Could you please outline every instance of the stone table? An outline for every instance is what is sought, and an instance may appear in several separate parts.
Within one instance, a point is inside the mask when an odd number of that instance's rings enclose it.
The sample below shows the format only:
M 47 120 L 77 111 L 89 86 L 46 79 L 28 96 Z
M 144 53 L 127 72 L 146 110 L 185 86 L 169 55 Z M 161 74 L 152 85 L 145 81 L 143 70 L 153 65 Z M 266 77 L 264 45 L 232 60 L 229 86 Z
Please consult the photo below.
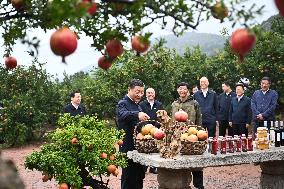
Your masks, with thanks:
M 147 166 L 158 167 L 158 174 L 157 178 L 159 183 L 159 189 L 189 189 L 191 180 L 191 170 L 201 170 L 207 167 L 226 166 L 244 164 L 249 164 L 253 163 L 260 164 L 262 171 L 260 181 L 260 188 L 267 189 L 284 189 L 284 147 L 271 147 L 270 149 L 264 150 L 256 150 L 248 152 L 240 152 L 212 155 L 214 154 L 205 153 L 202 155 L 179 155 L 174 159 L 167 159 L 161 158 L 159 154 L 148 154 L 140 153 L 136 151 L 131 151 L 127 153 L 128 158 L 133 160 L 133 161 Z

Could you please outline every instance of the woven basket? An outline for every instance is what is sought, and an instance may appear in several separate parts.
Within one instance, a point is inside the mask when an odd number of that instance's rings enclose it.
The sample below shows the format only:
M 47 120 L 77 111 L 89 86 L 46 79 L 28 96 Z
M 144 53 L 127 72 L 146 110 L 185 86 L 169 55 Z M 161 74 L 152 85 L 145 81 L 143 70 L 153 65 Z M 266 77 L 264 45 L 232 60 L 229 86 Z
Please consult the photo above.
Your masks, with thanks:
M 157 153 L 159 152 L 157 147 L 157 143 L 155 139 L 154 138 L 140 139 L 136 139 L 137 134 L 141 132 L 142 127 L 147 124 L 151 124 L 156 127 L 157 127 L 161 124 L 160 123 L 154 120 L 146 120 L 148 121 L 139 122 L 135 127 L 133 136 L 134 140 L 135 147 L 138 152 L 141 153 Z
M 208 142 L 206 141 L 195 141 L 197 142 L 188 141 L 184 140 L 186 141 L 181 141 L 181 148 L 180 153 L 183 155 L 200 155 L 204 153 L 206 151 Z M 192 127 L 196 127 L 197 130 L 204 130 L 204 128 L 200 126 L 194 125 L 187 125 L 187 128 Z
M 183 155 L 199 155 L 203 154 L 206 150 L 207 146 L 207 141 L 198 141 L 194 142 L 188 141 L 181 141 L 181 148 L 180 153 Z

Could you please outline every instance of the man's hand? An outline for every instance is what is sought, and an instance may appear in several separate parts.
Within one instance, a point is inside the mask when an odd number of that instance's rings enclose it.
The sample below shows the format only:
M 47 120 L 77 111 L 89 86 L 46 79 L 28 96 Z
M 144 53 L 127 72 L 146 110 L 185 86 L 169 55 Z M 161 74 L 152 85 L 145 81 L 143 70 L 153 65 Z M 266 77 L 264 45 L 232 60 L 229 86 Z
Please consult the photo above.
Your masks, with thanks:
M 232 127 L 232 122 L 229 122 L 229 126 Z
M 140 121 L 145 121 L 149 119 L 150 118 L 147 114 L 143 112 L 139 112 L 138 117 Z
M 261 115 L 263 114 L 259 114 L 255 117 L 257 117 L 257 119 L 262 120 L 264 120 L 263 116 Z

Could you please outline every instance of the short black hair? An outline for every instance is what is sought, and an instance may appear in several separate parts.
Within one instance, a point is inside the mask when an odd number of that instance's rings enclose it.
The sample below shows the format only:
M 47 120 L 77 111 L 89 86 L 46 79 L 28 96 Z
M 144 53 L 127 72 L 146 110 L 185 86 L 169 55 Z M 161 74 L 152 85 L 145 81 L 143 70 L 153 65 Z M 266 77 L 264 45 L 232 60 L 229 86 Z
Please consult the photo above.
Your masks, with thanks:
M 186 86 L 188 90 L 190 88 L 188 83 L 186 82 L 181 82 L 179 83 L 178 83 L 176 88 L 179 88 L 181 86 Z
M 74 90 L 76 91 L 72 91 L 69 96 L 72 98 L 74 98 L 76 93 L 80 93 L 80 90 Z
M 271 81 L 269 77 L 266 76 L 262 78 L 261 81 L 266 80 L 270 83 L 271 83 Z
M 240 83 L 238 83 L 237 82 L 236 87 L 240 86 L 244 89 L 243 90 L 245 89 L 244 86 L 245 88 L 244 84 Z
M 135 88 L 135 86 L 144 87 L 144 83 L 139 79 L 133 79 L 129 82 L 128 87 L 131 89 Z
M 231 87 L 231 83 L 229 81 L 225 81 L 221 83 L 224 84 L 227 86 Z
M 192 89 L 196 87 L 198 88 L 198 85 L 196 84 L 195 83 L 192 87 Z

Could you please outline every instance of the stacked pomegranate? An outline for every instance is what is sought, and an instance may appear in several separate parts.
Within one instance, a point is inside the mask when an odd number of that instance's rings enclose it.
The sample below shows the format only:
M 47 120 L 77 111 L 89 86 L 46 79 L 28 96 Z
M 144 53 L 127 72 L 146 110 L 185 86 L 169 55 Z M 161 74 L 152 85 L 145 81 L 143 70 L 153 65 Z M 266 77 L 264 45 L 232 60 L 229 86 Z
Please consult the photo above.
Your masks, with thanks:
M 157 128 L 151 124 L 146 124 L 146 125 L 142 127 L 141 132 L 137 134 L 136 139 L 140 140 L 147 139 L 151 139 L 153 138 L 158 140 L 162 140 L 165 136 L 165 132 L 162 130 Z

